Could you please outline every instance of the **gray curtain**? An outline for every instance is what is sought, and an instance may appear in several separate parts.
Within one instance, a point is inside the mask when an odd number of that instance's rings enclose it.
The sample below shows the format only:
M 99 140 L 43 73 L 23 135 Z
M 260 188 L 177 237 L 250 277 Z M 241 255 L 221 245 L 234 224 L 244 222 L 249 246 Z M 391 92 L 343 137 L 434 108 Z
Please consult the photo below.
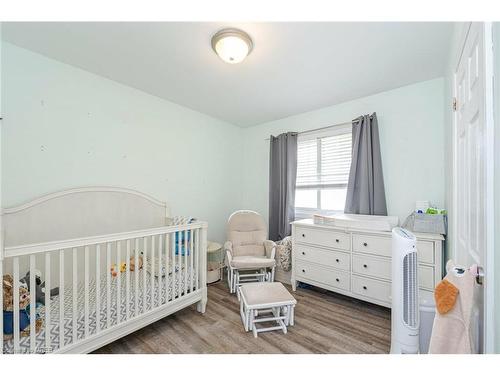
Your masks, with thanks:
M 269 189 L 269 238 L 274 241 L 281 240 L 291 234 L 291 229 L 290 224 L 295 218 L 295 209 L 294 205 L 295 197 L 295 189 L 297 170 L 297 138 L 298 134 L 293 132 L 287 132 L 276 137 L 270 136 L 270 166 Z
M 387 215 L 387 211 L 381 159 L 380 145 L 377 118 L 375 112 L 371 116 L 365 115 L 353 120 L 352 139 L 352 159 L 349 177 L 345 209 L 345 213 L 376 215 Z

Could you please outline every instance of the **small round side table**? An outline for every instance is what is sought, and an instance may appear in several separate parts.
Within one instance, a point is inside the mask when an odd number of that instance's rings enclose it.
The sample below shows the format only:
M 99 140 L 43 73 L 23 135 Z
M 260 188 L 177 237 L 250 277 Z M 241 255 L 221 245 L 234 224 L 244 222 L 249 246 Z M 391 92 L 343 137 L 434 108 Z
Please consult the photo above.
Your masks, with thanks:
M 207 249 L 207 283 L 213 283 L 221 280 L 223 275 L 224 257 L 222 245 L 216 242 L 208 242 Z

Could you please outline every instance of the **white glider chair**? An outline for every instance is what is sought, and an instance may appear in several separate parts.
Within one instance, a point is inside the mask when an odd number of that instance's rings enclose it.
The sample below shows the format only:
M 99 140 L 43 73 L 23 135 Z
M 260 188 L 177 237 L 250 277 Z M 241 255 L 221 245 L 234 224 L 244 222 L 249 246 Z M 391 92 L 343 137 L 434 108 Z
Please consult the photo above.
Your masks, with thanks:
M 257 281 L 274 281 L 276 244 L 272 241 L 267 239 L 268 233 L 266 224 L 261 215 L 253 211 L 242 210 L 234 212 L 229 218 L 227 225 L 227 241 L 224 246 L 226 253 L 226 261 L 228 276 L 228 282 L 231 293 L 237 292 L 237 288 L 242 282 Z

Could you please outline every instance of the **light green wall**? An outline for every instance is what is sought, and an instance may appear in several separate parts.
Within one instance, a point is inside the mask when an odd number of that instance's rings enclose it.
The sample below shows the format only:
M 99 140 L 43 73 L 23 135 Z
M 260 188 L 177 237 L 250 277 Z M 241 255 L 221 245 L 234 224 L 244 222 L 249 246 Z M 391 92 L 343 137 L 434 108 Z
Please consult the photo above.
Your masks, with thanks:
M 4 116 L 2 140 L 3 158 L 2 171 L 3 207 L 16 205 L 43 194 L 72 187 L 95 185 L 120 186 L 139 190 L 168 202 L 174 215 L 190 215 L 209 221 L 209 239 L 224 240 L 224 223 L 230 213 L 240 205 L 239 174 L 241 164 L 241 129 L 232 125 L 117 83 L 6 43 L 4 44 L 2 63 L 3 78 L 2 87 Z
M 244 130 L 244 175 L 243 197 L 244 207 L 262 212 L 267 216 L 268 208 L 268 176 L 269 142 L 265 140 L 271 134 L 275 135 L 287 131 L 302 131 L 348 121 L 361 115 L 376 112 L 378 116 L 384 177 L 389 215 L 397 215 L 402 221 L 414 208 L 416 200 L 428 200 L 440 207 L 444 205 L 444 144 L 443 103 L 443 79 L 434 79 L 325 108 L 252 127 Z

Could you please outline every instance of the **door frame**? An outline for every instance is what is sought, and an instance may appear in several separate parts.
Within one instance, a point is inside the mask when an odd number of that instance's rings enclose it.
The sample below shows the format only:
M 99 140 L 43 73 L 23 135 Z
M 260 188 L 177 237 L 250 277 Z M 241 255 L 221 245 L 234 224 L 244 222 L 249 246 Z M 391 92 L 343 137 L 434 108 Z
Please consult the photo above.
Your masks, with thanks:
M 484 255 L 484 316 L 484 341 L 483 345 L 485 353 L 495 353 L 495 344 L 494 287 L 495 283 L 494 274 L 494 201 L 494 130 L 493 65 L 493 30 L 491 22 L 484 22 L 484 53 L 485 69 L 484 73 L 485 79 L 484 92 L 485 134 L 485 159 L 486 200 L 485 204 L 486 212 L 485 224 L 486 228 L 486 247 Z M 452 217 L 453 235 L 457 234 L 457 213 L 455 208 L 458 207 L 457 194 L 457 155 L 456 148 L 458 119 L 457 112 L 453 111 L 452 151 L 453 155 L 452 178 L 452 187 L 453 201 Z M 459 35 L 458 52 L 454 57 L 453 64 L 453 79 L 452 86 L 453 97 L 457 99 L 457 78 L 456 74 L 472 23 L 469 23 Z M 456 259 L 456 241 L 454 240 L 450 256 Z

